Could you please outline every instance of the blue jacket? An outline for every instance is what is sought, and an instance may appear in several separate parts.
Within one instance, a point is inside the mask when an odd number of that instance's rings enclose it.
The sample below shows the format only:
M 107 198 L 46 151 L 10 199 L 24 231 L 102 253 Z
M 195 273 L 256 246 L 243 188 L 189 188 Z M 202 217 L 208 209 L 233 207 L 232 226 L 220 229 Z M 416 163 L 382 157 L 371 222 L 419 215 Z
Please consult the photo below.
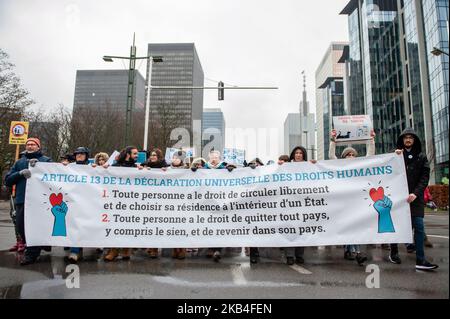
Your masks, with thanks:
M 7 174 L 5 178 L 5 185 L 11 187 L 16 184 L 16 193 L 15 204 L 24 204 L 25 198 L 26 182 L 26 178 L 20 175 L 20 171 L 24 169 L 29 169 L 29 160 L 34 158 L 41 162 L 51 162 L 51 159 L 47 157 L 42 155 L 40 151 L 33 153 L 24 153 L 22 157 L 15 163 L 11 169 Z

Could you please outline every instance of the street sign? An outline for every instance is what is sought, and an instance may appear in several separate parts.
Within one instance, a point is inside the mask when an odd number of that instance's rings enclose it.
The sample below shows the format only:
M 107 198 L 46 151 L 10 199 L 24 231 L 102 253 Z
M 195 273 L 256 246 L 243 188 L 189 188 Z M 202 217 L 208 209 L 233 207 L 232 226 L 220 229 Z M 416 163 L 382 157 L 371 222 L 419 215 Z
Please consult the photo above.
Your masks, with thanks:
M 21 145 L 26 144 L 26 142 L 28 138 L 28 134 L 29 122 L 13 121 L 12 120 L 10 128 L 9 143 L 10 144 L 17 145 Z

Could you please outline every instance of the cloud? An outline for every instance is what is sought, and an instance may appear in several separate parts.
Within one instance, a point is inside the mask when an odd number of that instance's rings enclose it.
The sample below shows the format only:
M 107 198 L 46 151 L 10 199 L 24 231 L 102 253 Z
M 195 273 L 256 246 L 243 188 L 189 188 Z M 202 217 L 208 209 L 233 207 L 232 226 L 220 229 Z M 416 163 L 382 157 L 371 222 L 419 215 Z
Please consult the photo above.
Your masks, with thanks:
M 294 0 L 229 0 L 225 1 L 213 0 L 120 1 L 116 0 L 76 1 L 47 0 L 35 1 L 12 1 L 0 0 L 0 44 L 10 55 L 24 84 L 39 103 L 52 108 L 58 103 L 71 107 L 73 102 L 76 69 L 94 69 L 127 68 L 122 62 L 104 63 L 101 58 L 105 54 L 128 55 L 133 32 L 136 32 L 138 54 L 145 55 L 148 42 L 195 42 L 206 77 L 237 85 L 280 86 L 279 91 L 227 91 L 225 101 L 217 102 L 217 91 L 205 91 L 204 107 L 222 107 L 228 127 L 279 128 L 281 137 L 284 120 L 289 112 L 297 112 L 301 94 L 302 85 L 301 71 L 306 70 L 308 85 L 308 94 L 313 111 L 315 103 L 314 74 L 330 42 L 347 40 L 347 19 L 338 15 L 348 0 L 322 0 L 318 1 Z M 276 158 L 281 149 L 271 152 L 271 157 Z M 145 77 L 145 66 L 142 62 L 140 70 Z

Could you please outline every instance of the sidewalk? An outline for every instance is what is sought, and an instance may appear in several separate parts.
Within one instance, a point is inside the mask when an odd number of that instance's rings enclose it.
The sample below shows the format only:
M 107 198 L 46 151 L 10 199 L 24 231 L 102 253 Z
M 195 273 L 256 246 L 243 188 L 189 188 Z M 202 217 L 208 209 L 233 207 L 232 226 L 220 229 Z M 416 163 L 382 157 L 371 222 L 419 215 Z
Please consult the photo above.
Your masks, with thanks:
M 0 201 L 0 251 L 8 250 L 12 246 L 15 244 L 15 239 L 14 226 L 11 219 L 10 214 L 10 205 L 9 201 Z

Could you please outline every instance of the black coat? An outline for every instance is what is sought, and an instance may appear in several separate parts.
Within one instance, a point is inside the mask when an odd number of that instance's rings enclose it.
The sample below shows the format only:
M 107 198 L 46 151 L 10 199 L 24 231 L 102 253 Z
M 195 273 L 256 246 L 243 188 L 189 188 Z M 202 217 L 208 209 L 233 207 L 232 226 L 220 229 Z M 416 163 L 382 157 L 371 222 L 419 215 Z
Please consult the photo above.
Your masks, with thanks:
M 424 197 L 424 192 L 429 183 L 430 173 L 430 166 L 426 155 L 422 151 L 422 145 L 419 138 L 413 129 L 407 127 L 400 136 L 397 142 L 397 148 L 404 150 L 404 156 L 408 186 L 409 190 L 409 194 L 415 194 L 418 198 L 410 204 L 411 212 L 412 217 L 424 217 L 424 210 L 425 206 Z M 405 148 L 403 142 L 403 137 L 409 134 L 414 136 L 414 145 L 409 153 Z
M 16 185 L 16 191 L 15 204 L 24 204 L 25 199 L 26 185 L 26 178 L 19 174 L 21 170 L 29 168 L 29 161 L 32 159 L 36 159 L 40 162 L 51 162 L 51 159 L 47 157 L 42 155 L 41 151 L 33 153 L 23 153 L 22 157 L 18 160 L 7 174 L 5 178 L 5 185 L 9 187 Z
M 117 162 L 112 165 L 114 167 L 132 167 L 136 168 L 137 166 L 135 161 L 131 160 L 128 161 L 118 162 Z
M 165 160 L 166 159 L 164 159 L 157 162 L 152 162 L 149 160 L 144 163 L 143 166 L 146 167 L 157 169 L 165 168 L 169 166 Z

